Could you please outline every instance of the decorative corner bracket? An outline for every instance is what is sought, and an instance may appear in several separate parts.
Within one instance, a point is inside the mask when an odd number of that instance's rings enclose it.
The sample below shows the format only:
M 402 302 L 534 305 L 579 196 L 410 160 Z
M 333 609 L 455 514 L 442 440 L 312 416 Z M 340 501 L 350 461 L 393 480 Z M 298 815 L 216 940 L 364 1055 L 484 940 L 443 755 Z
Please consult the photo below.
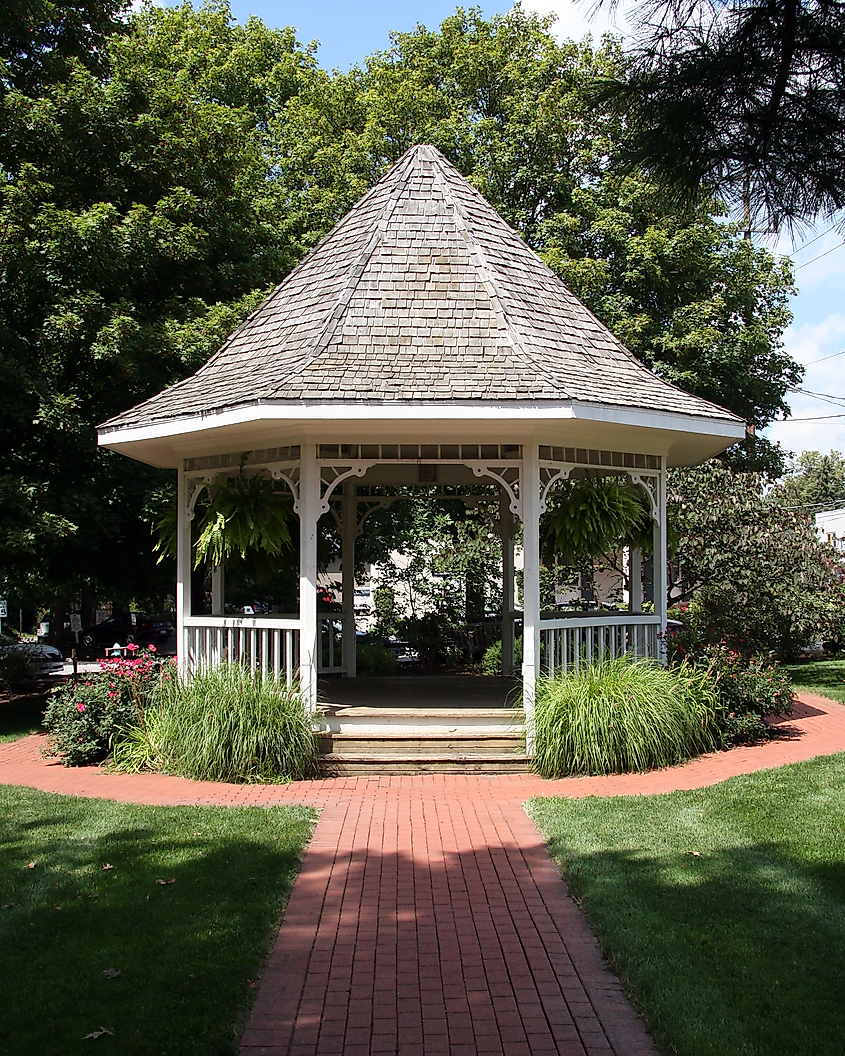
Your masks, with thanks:
M 633 484 L 642 487 L 648 498 L 651 509 L 651 517 L 655 524 L 660 524 L 659 480 L 656 475 L 647 475 L 635 472 L 628 472 L 629 478 Z
M 332 494 L 341 483 L 351 477 L 363 477 L 370 468 L 377 463 L 373 461 L 355 463 L 350 467 L 348 463 L 339 466 L 322 464 L 319 469 L 321 488 L 325 485 L 326 489 L 322 496 L 319 508 L 319 515 L 325 514 L 330 508 L 330 501 Z M 335 477 L 329 482 L 323 480 L 323 472 L 327 469 L 336 473 Z
M 299 514 L 299 476 L 300 474 L 299 463 L 291 464 L 283 463 L 266 466 L 274 480 L 281 480 L 286 483 L 293 497 L 293 513 Z
M 215 478 L 213 474 L 207 474 L 195 480 L 193 488 L 187 500 L 186 518 L 189 523 L 193 521 L 195 517 L 195 506 L 201 493 L 212 484 Z
M 495 467 L 485 464 L 474 464 L 471 469 L 476 477 L 489 477 L 497 481 L 506 492 L 509 498 L 509 505 L 510 513 L 522 520 L 522 502 L 519 493 L 521 485 L 521 469 L 517 466 Z M 508 480 L 505 474 L 509 472 L 515 475 L 512 480 Z
M 568 480 L 570 474 L 575 465 L 555 466 L 549 466 L 541 465 L 539 474 L 540 478 L 540 515 L 544 514 L 547 510 L 547 498 L 552 486 L 557 482 L 561 480 Z

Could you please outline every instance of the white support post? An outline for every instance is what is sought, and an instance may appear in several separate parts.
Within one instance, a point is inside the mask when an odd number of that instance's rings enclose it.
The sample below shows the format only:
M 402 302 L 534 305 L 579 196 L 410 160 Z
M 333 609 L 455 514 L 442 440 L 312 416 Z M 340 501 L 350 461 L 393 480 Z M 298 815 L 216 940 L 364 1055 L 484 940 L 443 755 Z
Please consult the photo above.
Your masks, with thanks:
M 654 601 L 654 612 L 659 618 L 657 656 L 662 663 L 666 662 L 665 635 L 667 624 L 668 531 L 667 514 L 666 458 L 661 456 L 658 483 L 658 500 L 657 504 L 658 520 L 654 527 L 654 554 L 653 561 Z
M 629 613 L 638 614 L 642 613 L 643 596 L 642 579 L 642 551 L 638 548 L 631 548 L 629 552 L 628 572 L 629 586 Z
M 356 644 L 354 574 L 354 553 L 357 524 L 357 485 L 353 482 L 348 481 L 343 484 L 341 515 L 342 552 L 341 556 L 343 625 L 342 640 L 342 660 L 346 677 L 356 677 Z
M 213 566 L 211 576 L 211 614 L 214 616 L 224 616 L 225 576 L 225 568 L 223 563 Z
M 316 445 L 312 443 L 301 444 L 299 493 L 300 544 L 299 610 L 300 620 L 300 645 L 299 670 L 300 686 L 306 710 L 310 712 L 315 708 L 317 697 L 317 673 L 319 658 L 317 599 L 317 526 L 321 493 L 319 470 L 316 458 Z
M 514 666 L 514 622 L 513 618 L 514 604 L 514 526 L 509 497 L 504 489 L 500 489 L 499 510 L 500 533 L 502 541 L 503 591 L 502 610 L 502 675 L 512 675 Z
M 176 591 L 175 599 L 177 627 L 177 653 L 178 669 L 181 676 L 186 677 L 189 671 L 186 627 L 185 618 L 191 616 L 191 528 L 189 519 L 187 483 L 184 471 L 184 464 L 181 460 L 177 473 L 177 548 Z
M 540 656 L 540 545 L 539 540 L 540 496 L 539 450 L 534 441 L 525 445 L 520 486 L 523 523 L 524 576 L 523 657 L 523 696 L 526 725 L 526 751 L 529 756 L 534 754 L 534 722 L 535 688 Z

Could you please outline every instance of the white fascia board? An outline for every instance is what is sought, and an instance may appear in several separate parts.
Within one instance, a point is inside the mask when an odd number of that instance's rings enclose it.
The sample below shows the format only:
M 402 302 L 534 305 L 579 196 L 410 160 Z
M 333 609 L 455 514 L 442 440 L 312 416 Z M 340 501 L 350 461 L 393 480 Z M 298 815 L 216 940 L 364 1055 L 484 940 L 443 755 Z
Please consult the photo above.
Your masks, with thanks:
M 573 404 L 573 419 L 584 420 L 674 432 L 703 433 L 728 439 L 740 440 L 746 436 L 746 423 L 736 418 L 714 418 L 643 409 L 623 408 L 601 404 L 591 404 L 578 402 Z
M 336 401 L 293 401 L 282 403 L 262 403 L 144 426 L 98 429 L 98 445 L 106 447 L 159 439 L 171 439 L 210 429 L 218 429 L 261 422 L 294 421 L 317 423 L 328 421 L 520 421 L 536 423 L 547 421 L 580 420 L 675 432 L 702 434 L 740 440 L 745 434 L 745 424 L 735 419 L 714 418 L 582 402 L 520 401 L 444 401 L 396 403 L 364 402 L 341 404 Z

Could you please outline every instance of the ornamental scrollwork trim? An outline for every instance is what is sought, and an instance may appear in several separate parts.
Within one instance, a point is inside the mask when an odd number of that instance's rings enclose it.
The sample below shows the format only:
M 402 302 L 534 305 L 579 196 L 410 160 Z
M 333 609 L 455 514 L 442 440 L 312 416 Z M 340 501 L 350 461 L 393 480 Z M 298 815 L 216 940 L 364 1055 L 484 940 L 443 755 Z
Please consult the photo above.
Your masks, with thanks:
M 362 477 L 376 464 L 375 460 L 357 463 L 351 466 L 347 463 L 338 465 L 321 464 L 319 468 L 321 489 L 324 485 L 326 489 L 322 496 L 319 508 L 319 515 L 325 514 L 330 508 L 330 501 L 332 494 L 341 483 L 351 477 Z M 336 475 L 329 482 L 323 479 L 324 470 L 334 471 Z
M 195 518 L 195 506 L 202 492 L 209 487 L 214 481 L 215 477 L 211 474 L 207 474 L 199 478 L 192 478 L 193 482 L 193 488 L 187 498 L 186 515 L 186 519 L 188 523 L 192 522 Z
M 273 480 L 282 480 L 288 487 L 293 497 L 293 513 L 299 514 L 299 482 L 300 472 L 299 463 L 290 464 L 280 463 L 278 464 L 271 464 L 266 467 L 270 473 Z
M 540 516 L 547 512 L 547 501 L 550 490 L 555 483 L 561 480 L 568 480 L 571 472 L 576 467 L 571 464 L 560 466 L 561 465 L 550 466 L 540 465 Z
M 648 498 L 651 509 L 651 517 L 655 524 L 660 525 L 659 479 L 656 475 L 637 473 L 639 472 L 628 472 L 629 478 L 633 484 L 642 487 Z
M 490 477 L 499 483 L 508 495 L 510 513 L 522 520 L 522 501 L 520 493 L 521 479 L 521 469 L 517 466 L 494 467 L 487 464 L 474 464 L 471 469 L 476 477 Z M 504 474 L 510 473 L 514 474 L 513 480 L 509 480 Z

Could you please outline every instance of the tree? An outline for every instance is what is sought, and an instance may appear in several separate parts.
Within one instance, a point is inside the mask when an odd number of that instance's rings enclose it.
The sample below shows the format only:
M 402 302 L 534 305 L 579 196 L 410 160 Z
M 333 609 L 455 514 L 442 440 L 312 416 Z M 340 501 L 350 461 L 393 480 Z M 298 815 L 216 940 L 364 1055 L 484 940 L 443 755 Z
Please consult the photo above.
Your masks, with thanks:
M 694 598 L 694 611 L 699 625 L 719 635 L 725 634 L 745 652 L 774 650 L 787 656 L 795 646 L 821 639 L 838 640 L 841 633 L 841 614 L 845 594 L 842 565 L 833 548 L 817 539 L 812 519 L 806 512 L 783 505 L 758 473 L 738 473 L 716 460 L 702 466 L 670 473 L 668 497 L 673 559 L 670 563 L 669 604 L 683 604 Z
M 281 168 L 291 189 L 298 187 L 302 208 L 330 221 L 413 142 L 433 142 L 601 319 L 645 363 L 668 380 L 737 412 L 756 431 L 789 411 L 785 393 L 801 381 L 802 368 L 783 352 L 780 336 L 791 319 L 787 300 L 794 291 L 789 263 L 745 242 L 738 228 L 725 223 L 721 208 L 711 200 L 681 205 L 668 199 L 664 181 L 624 173 L 611 162 L 623 140 L 624 124 L 612 107 L 594 105 L 590 86 L 622 75 L 623 59 L 618 45 L 608 42 L 595 51 L 587 44 L 558 44 L 549 32 L 550 21 L 517 9 L 485 21 L 479 11 L 459 11 L 445 20 L 439 30 L 394 34 L 392 48 L 343 75 L 316 78 L 287 104 L 275 127 Z M 740 447 L 739 460 L 777 475 L 783 456 L 760 439 Z
M 817 451 L 805 451 L 788 465 L 786 475 L 779 483 L 775 493 L 779 502 L 787 506 L 804 507 L 810 515 L 824 506 L 830 507 L 845 503 L 845 458 L 840 452 L 832 451 L 825 456 Z
M 12 560 L 3 560 L 4 586 L 22 595 L 72 594 L 85 587 L 127 602 L 169 592 L 171 576 L 154 562 L 149 534 L 172 476 L 96 448 L 94 425 L 196 370 L 304 252 L 295 230 L 285 219 L 284 203 L 265 144 L 267 122 L 314 71 L 313 55 L 298 45 L 291 30 L 269 31 L 257 20 L 235 27 L 224 4 L 202 8 L 146 8 L 114 33 L 81 34 L 76 47 L 65 47 L 53 78 L 23 89 L 11 75 L 0 101 L 3 136 L 0 145 L 0 260 L 2 348 L 0 352 L 0 471 L 20 496 L 16 509 L 0 512 L 0 534 L 18 539 Z M 31 41 L 18 49 L 24 57 L 40 47 L 37 26 Z M 29 524 L 37 539 L 14 535 L 18 525 Z
M 599 98 L 614 105 L 626 117 L 625 158 L 629 168 L 642 167 L 683 201 L 696 201 L 703 190 L 722 197 L 737 210 L 747 231 L 762 225 L 774 232 L 845 208 L 845 3 L 838 0 L 646 0 L 638 8 L 637 34 L 621 75 L 600 85 Z

